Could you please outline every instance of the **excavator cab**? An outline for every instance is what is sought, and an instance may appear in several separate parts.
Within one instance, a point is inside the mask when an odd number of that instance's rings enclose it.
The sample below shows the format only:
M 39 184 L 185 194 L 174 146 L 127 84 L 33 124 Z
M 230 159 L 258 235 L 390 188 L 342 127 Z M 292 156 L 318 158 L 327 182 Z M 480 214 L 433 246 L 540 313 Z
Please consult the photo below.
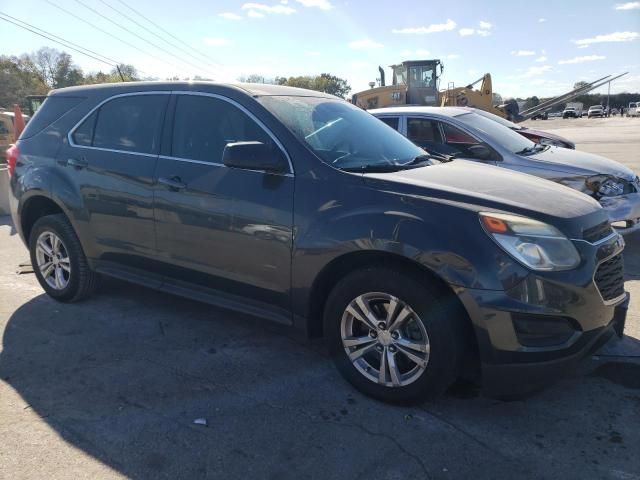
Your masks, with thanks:
M 438 65 L 442 74 L 443 66 L 440 60 L 415 60 L 413 61 L 405 61 L 400 64 L 391 66 L 393 73 L 393 85 L 404 85 L 407 87 L 406 100 L 407 104 L 422 105 L 428 105 L 430 106 L 438 104 L 438 92 L 439 82 Z

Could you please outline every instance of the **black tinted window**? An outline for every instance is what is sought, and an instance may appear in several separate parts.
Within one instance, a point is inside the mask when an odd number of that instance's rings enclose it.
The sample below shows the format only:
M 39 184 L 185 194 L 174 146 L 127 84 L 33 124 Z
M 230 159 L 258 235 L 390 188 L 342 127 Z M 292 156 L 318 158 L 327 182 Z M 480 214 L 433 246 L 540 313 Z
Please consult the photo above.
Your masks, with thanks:
M 60 118 L 65 114 L 82 102 L 86 98 L 78 97 L 68 97 L 59 95 L 55 95 L 46 98 L 38 110 L 27 124 L 25 130 L 21 133 L 21 138 L 27 138 L 35 135 L 40 132 Z
M 397 117 L 380 117 L 380 120 L 397 131 L 399 127 L 399 118 Z
M 188 95 L 178 96 L 174 119 L 172 150 L 172 156 L 221 164 L 224 147 L 229 143 L 243 141 L 259 141 L 265 143 L 271 143 L 269 136 L 259 125 L 240 109 L 225 101 L 211 97 Z
M 94 128 L 95 126 L 95 121 L 97 117 L 97 112 L 94 112 L 75 130 L 72 136 L 74 143 L 78 145 L 85 146 L 92 146 Z
M 99 109 L 93 139 L 93 146 L 103 148 L 131 151 L 142 153 L 158 153 L 161 127 L 168 95 L 137 95 L 117 98 L 106 103 Z

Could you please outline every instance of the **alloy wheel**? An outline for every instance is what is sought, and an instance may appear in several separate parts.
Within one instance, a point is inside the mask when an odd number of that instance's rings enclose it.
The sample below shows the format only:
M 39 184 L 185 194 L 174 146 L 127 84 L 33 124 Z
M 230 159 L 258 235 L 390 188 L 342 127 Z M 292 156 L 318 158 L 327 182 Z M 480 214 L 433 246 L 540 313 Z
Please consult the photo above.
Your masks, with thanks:
M 343 346 L 348 357 L 356 369 L 364 376 L 371 381 L 387 387 L 403 387 L 416 381 L 425 371 L 429 361 L 430 349 L 430 341 L 423 323 L 410 306 L 400 299 L 390 294 L 379 292 L 371 292 L 359 296 L 350 302 L 343 314 L 340 327 Z
M 71 273 L 71 264 L 67 249 L 59 236 L 54 233 L 49 231 L 44 231 L 38 238 L 36 244 L 36 253 L 37 267 L 42 277 L 49 286 L 56 290 L 62 290 L 68 286 Z

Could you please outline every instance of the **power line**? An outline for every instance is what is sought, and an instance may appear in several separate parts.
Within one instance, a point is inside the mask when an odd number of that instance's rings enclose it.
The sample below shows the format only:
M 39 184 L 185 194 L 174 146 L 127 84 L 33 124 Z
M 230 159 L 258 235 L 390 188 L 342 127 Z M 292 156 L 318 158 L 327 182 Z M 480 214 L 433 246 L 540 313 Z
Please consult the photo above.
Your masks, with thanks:
M 20 23 L 27 26 L 27 27 L 16 25 L 26 29 L 28 26 L 29 27 L 43 33 L 69 45 L 73 46 L 97 56 L 106 60 L 100 60 L 104 63 L 106 63 L 112 66 L 123 63 L 103 55 L 99 53 L 77 44 L 45 30 L 35 26 L 17 18 L 2 12 L 0 14 L 11 19 Z M 37 33 L 36 31 L 31 33 Z
M 109 4 L 103 0 L 99 0 L 107 7 L 136 25 L 157 38 L 169 45 L 173 48 L 178 50 L 188 55 L 192 58 L 198 62 L 202 62 L 202 60 L 188 51 L 182 47 L 174 43 L 169 41 L 164 37 L 158 34 L 144 25 L 134 19 L 130 16 L 124 13 L 120 10 Z M 217 66 L 208 62 L 206 64 L 215 68 Z
M 87 53 L 75 48 L 71 46 L 65 41 L 60 41 L 53 38 L 45 34 L 39 32 L 28 27 L 22 25 L 7 18 L 4 18 L 4 16 L 9 16 L 1 12 L 0 13 L 0 19 L 12 24 L 18 27 L 45 38 L 55 43 L 59 44 L 76 52 L 106 64 L 110 65 L 111 67 L 115 67 L 116 65 L 109 62 L 96 56 Z
M 165 29 L 157 24 L 135 9 L 127 4 L 122 0 L 118 0 L 118 2 L 147 21 L 149 23 L 164 33 L 168 35 L 188 48 L 199 55 L 207 61 L 211 61 L 208 57 L 200 52 Z
M 44 0 L 52 6 L 58 9 L 84 23 L 99 31 L 112 38 L 144 54 L 174 68 L 181 68 L 157 56 L 142 49 L 131 43 L 116 36 L 110 32 L 105 30 L 101 28 L 89 21 L 71 12 L 56 4 L 49 0 Z
M 74 0 L 78 3 L 102 18 L 106 20 L 121 29 L 145 42 L 151 45 L 157 49 L 168 55 L 172 56 L 182 62 L 198 69 L 201 70 L 201 66 L 196 65 L 177 56 L 145 38 L 141 36 L 127 28 L 121 25 L 95 9 L 89 6 L 81 0 Z

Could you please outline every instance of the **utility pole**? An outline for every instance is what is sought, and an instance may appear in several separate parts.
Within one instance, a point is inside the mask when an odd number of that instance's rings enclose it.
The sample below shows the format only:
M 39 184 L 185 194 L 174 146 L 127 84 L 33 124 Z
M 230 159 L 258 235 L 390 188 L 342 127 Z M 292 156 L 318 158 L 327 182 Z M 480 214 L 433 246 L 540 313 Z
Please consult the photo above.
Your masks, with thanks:
M 610 86 L 611 82 L 609 80 L 608 85 L 607 102 L 606 116 L 608 117 L 610 113 L 609 96 L 610 98 Z

